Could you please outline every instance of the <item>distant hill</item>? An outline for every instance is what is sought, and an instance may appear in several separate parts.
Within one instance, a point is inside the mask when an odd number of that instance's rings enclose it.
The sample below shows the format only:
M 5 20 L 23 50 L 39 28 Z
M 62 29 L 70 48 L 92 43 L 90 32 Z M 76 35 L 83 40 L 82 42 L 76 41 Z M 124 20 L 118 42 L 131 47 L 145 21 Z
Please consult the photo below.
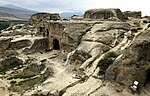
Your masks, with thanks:
M 64 12 L 59 15 L 63 18 L 71 18 L 71 16 L 75 15 L 79 15 L 80 16 L 84 14 L 80 12 Z
M 0 6 L 0 20 L 28 20 L 32 14 L 36 13 L 36 11 L 31 10 L 19 7 L 12 5 L 3 5 L 5 6 Z

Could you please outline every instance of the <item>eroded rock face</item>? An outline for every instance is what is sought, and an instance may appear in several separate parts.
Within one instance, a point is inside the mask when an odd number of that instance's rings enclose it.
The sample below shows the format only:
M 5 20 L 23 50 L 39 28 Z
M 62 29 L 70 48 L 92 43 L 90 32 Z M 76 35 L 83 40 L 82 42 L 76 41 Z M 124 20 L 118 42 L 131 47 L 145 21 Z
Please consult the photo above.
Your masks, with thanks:
M 0 53 L 1 53 L 8 49 L 11 43 L 11 38 L 7 38 L 1 37 L 0 40 Z
M 87 10 L 84 15 L 84 18 L 87 19 L 99 19 L 103 20 L 106 19 L 110 19 L 111 20 L 112 19 L 113 21 L 113 18 L 118 20 L 125 21 L 127 20 L 125 19 L 127 19 L 121 11 L 120 9 L 90 9 L 92 10 Z
M 82 16 L 74 15 L 70 18 L 73 20 L 83 20 L 84 17 Z
M 66 52 L 70 52 L 72 51 L 80 44 L 82 36 L 86 33 L 89 28 L 91 28 L 94 22 L 79 22 L 81 23 L 74 21 L 76 22 L 50 22 L 47 26 L 47 28 L 51 29 L 48 31 L 50 32 L 49 37 L 49 47 L 56 49 L 60 49 L 62 51 Z M 55 45 L 59 46 L 59 48 L 55 48 Z
M 31 45 L 28 49 L 28 47 L 23 49 L 22 52 L 26 54 L 30 54 L 35 52 L 39 52 L 48 50 L 48 39 L 46 38 L 38 38 L 40 39 L 36 39 L 33 41 L 33 45 L 32 43 Z
M 130 17 L 137 18 L 141 18 L 141 13 L 142 15 L 141 11 L 124 11 L 126 12 L 122 12 L 124 13 L 126 17 Z
M 82 69 L 86 70 L 87 67 L 92 65 L 92 62 L 94 66 L 95 64 L 94 63 L 97 59 L 98 58 L 104 53 L 118 45 L 119 45 L 119 43 L 123 41 L 123 37 L 124 38 L 126 33 L 130 30 L 130 25 L 128 23 L 116 22 L 106 22 L 102 23 L 94 24 L 92 28 L 82 37 L 80 45 L 76 48 L 76 50 L 68 54 L 68 58 L 67 59 L 66 64 L 77 65 L 79 65 L 75 67 L 80 67 L 80 69 Z M 89 54 L 88 58 L 85 54 Z M 86 60 L 81 60 L 81 58 L 84 58 Z M 81 53 L 85 52 L 82 55 Z M 89 69 L 92 70 L 94 69 Z M 79 56 L 80 58 L 78 58 Z
M 150 69 L 150 51 L 150 37 L 149 39 L 150 34 L 150 30 L 147 30 L 139 35 L 132 44 L 131 46 L 126 49 L 125 50 L 121 56 L 114 61 L 113 65 L 112 65 L 107 69 L 105 77 L 108 80 L 113 80 L 119 83 L 126 85 L 132 85 L 135 80 L 139 81 L 139 84 L 142 85 L 144 84 L 146 79 L 146 75 L 148 71 L 148 69 Z
M 45 21 L 49 20 L 47 21 L 52 20 L 60 20 L 60 18 L 59 14 L 55 13 L 37 13 L 33 15 L 32 15 L 30 19 L 29 20 L 30 23 L 33 24 L 37 24 L 38 22 Z
M 28 47 L 30 46 L 32 42 L 29 40 L 21 40 L 17 41 L 11 42 L 10 49 L 14 50 L 23 48 Z

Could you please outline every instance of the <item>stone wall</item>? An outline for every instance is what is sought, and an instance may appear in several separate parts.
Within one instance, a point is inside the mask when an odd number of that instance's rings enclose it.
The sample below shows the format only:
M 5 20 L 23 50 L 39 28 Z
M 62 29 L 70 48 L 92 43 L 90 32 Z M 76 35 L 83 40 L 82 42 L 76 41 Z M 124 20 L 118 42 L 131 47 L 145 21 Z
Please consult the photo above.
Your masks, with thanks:
M 67 22 L 63 21 L 59 22 L 55 21 L 57 22 L 49 22 L 47 28 L 49 32 L 49 47 L 53 48 L 54 46 L 54 40 L 57 40 L 59 42 L 60 50 L 64 52 L 69 52 L 73 50 L 77 47 L 79 41 L 78 41 L 81 34 L 82 34 L 88 30 L 93 24 L 94 23 L 83 22 L 85 23 L 81 22 L 80 23 L 78 22 Z
M 92 10 L 87 10 L 84 15 L 84 18 L 87 19 L 98 19 L 103 20 L 107 19 L 108 21 L 108 19 L 111 20 L 116 19 L 117 20 L 126 21 L 126 19 L 127 19 L 121 11 L 120 9 L 90 9 Z

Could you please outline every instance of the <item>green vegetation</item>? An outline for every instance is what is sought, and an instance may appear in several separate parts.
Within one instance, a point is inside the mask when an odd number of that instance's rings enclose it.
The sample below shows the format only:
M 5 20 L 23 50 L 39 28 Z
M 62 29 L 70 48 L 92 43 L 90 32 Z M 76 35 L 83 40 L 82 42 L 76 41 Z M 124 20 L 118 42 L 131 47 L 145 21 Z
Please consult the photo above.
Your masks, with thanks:
M 12 64 L 8 65 L 7 64 L 4 66 L 0 67 L 0 74 L 2 74 L 6 72 L 7 71 L 11 70 L 16 67 L 18 66 L 18 62 L 13 62 Z
M 19 79 L 17 78 L 22 79 L 30 78 L 35 76 L 37 75 L 33 72 L 31 71 L 33 70 L 27 69 L 25 68 L 23 71 L 13 76 L 8 78 L 8 80 L 15 79 Z
M 8 22 L 0 22 L 0 30 L 7 29 L 5 28 L 9 27 L 10 23 Z
M 12 76 L 14 77 L 9 77 L 8 80 L 15 79 L 19 79 L 17 78 L 22 79 L 30 78 L 35 76 L 35 74 L 29 74 L 23 73 L 19 73 L 19 74 Z
M 15 84 L 17 82 L 13 80 L 13 81 L 10 82 L 10 84 Z
M 11 25 L 21 24 L 25 24 L 29 22 L 25 21 L 21 21 L 16 20 L 12 21 L 0 21 L 0 31 L 7 28 Z
M 81 42 L 82 37 L 86 34 L 86 32 L 82 32 L 80 36 L 78 36 L 77 40 L 77 44 L 78 46 Z
M 33 87 L 34 87 L 35 84 L 41 84 L 44 80 L 45 79 L 41 76 L 39 77 L 37 77 L 29 79 L 22 81 L 19 82 L 15 84 L 13 84 L 8 88 L 10 91 L 17 92 L 23 92 L 23 91 L 31 89 Z
M 101 73 L 105 73 L 105 71 L 113 62 L 115 57 L 116 59 L 117 55 L 115 52 L 109 52 L 107 53 L 106 53 L 103 59 L 99 61 L 98 65 L 96 66 L 98 67 L 102 70 L 100 71 L 104 71 Z

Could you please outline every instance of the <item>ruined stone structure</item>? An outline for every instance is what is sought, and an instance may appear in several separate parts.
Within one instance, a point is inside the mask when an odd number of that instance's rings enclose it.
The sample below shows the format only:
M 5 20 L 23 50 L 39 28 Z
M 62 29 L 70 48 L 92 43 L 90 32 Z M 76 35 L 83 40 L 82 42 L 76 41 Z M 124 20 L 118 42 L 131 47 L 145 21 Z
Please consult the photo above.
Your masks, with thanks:
M 83 20 L 79 22 L 77 21 L 58 21 L 60 20 L 60 16 L 58 14 L 42 13 L 38 13 L 33 15 L 29 20 L 31 24 L 35 26 L 35 30 L 36 30 L 38 35 L 43 35 L 43 37 L 47 37 L 49 40 L 49 48 L 59 49 L 60 50 L 64 52 L 70 52 L 73 50 L 80 44 L 82 36 L 86 33 L 88 29 L 90 29 L 95 22 L 101 22 L 99 21 L 98 20 L 108 20 L 108 19 L 120 21 L 125 21 L 126 19 L 126 18 L 119 9 L 93 9 L 85 12 L 84 17 L 80 16 L 72 16 L 72 20 Z M 90 19 L 92 21 L 88 22 L 90 21 L 86 21 Z M 85 18 L 84 19 L 84 20 L 81 19 Z M 97 20 L 95 20 L 96 18 Z
M 29 23 L 34 26 L 35 26 L 37 32 L 40 32 L 36 34 L 43 35 L 41 34 L 46 34 L 47 30 L 45 28 L 46 24 L 44 23 L 51 20 L 56 20 L 54 21 L 59 20 L 61 19 L 59 15 L 60 14 L 55 13 L 51 14 L 52 13 L 37 13 L 33 15 L 32 15 L 30 19 L 29 18 Z M 41 32 L 38 31 L 39 29 L 40 31 Z
M 78 45 L 80 42 L 82 34 L 84 34 L 93 24 L 94 23 L 82 22 L 59 22 L 55 21 L 57 22 L 49 22 L 47 27 L 49 32 L 49 46 L 50 48 L 59 49 L 64 52 L 70 52 L 74 50 Z
M 124 16 L 124 13 L 123 15 L 120 9 L 90 9 L 92 10 L 87 10 L 84 15 L 84 18 L 87 19 L 102 19 L 100 20 L 108 19 L 112 20 L 115 19 L 123 21 L 126 21 L 127 18 Z
M 122 12 L 124 13 L 126 17 L 130 17 L 137 18 L 141 18 L 141 13 L 142 15 L 141 11 L 124 11 L 126 12 Z

